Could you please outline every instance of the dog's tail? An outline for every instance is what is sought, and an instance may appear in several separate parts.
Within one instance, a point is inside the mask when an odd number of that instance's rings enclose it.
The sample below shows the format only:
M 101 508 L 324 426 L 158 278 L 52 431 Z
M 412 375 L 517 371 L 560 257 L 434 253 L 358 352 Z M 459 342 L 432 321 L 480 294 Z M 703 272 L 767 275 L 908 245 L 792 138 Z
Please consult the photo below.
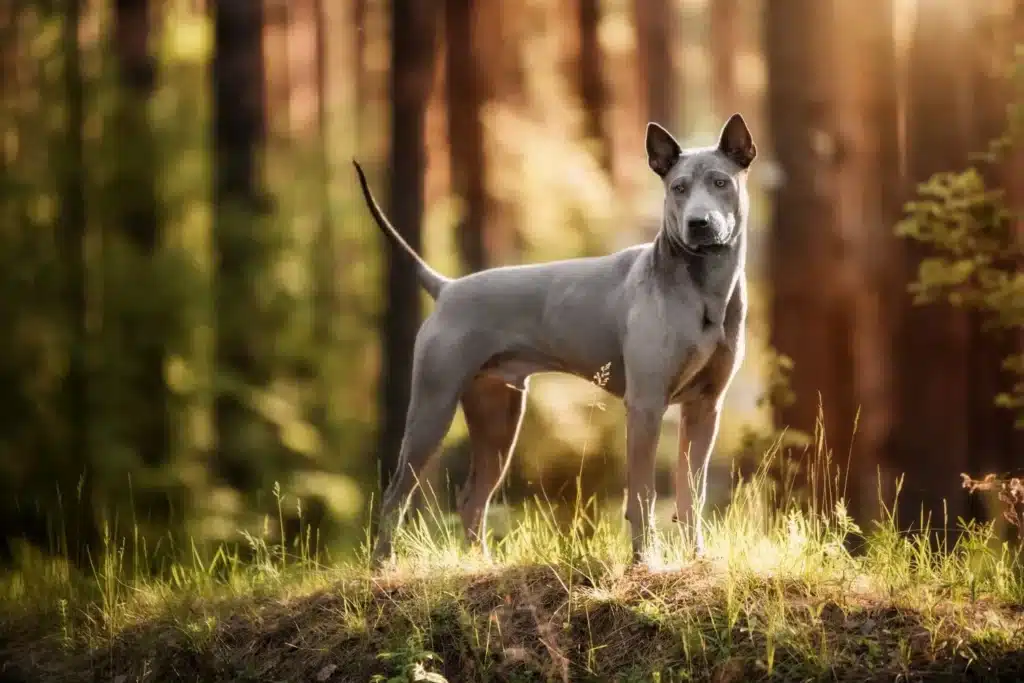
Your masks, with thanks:
M 416 262 L 417 276 L 421 284 L 433 299 L 437 299 L 444 286 L 448 284 L 450 280 L 431 268 L 421 256 L 406 242 L 384 214 L 370 190 L 366 177 L 359 163 L 353 160 L 365 201 L 376 223 L 385 234 L 396 243 Z

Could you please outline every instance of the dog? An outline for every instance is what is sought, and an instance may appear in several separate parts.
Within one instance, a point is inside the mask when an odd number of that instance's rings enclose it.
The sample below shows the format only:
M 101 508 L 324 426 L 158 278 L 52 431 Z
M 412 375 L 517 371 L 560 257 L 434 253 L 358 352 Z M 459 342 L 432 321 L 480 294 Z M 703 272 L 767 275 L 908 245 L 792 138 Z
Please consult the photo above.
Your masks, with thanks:
M 746 178 L 757 151 L 743 116 L 734 113 L 721 129 L 716 146 L 684 149 L 663 126 L 648 122 L 645 143 L 649 166 L 664 185 L 663 222 L 653 241 L 603 256 L 488 269 L 451 280 L 436 272 L 403 239 L 378 206 L 359 163 L 353 160 L 367 207 L 383 233 L 409 255 L 423 289 L 437 302 L 415 336 L 410 402 L 396 471 L 383 497 L 372 561 L 376 567 L 392 555 L 392 544 L 418 476 L 445 436 L 461 403 L 470 434 L 471 470 L 457 504 L 468 540 L 478 543 L 487 557 L 486 514 L 489 501 L 506 474 L 520 428 L 530 376 L 539 372 L 566 372 L 588 380 L 604 367 L 608 376 L 603 388 L 626 403 L 627 519 L 631 529 L 633 563 L 643 561 L 653 532 L 655 457 L 662 417 L 669 405 L 680 404 L 679 464 L 676 480 L 676 521 L 693 527 L 698 554 L 705 548 L 701 513 L 707 485 L 707 463 L 716 439 L 723 399 L 744 354 L 744 330 L 747 304 L 745 270 L 749 197 Z M 696 502 L 689 483 L 696 481 Z

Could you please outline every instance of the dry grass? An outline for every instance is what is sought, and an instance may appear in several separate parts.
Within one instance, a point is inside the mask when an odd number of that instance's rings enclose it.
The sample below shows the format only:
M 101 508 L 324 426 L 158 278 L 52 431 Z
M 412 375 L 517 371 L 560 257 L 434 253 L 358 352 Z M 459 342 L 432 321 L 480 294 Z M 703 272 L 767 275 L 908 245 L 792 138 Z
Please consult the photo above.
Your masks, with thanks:
M 731 505 L 709 522 L 707 556 L 694 560 L 690 541 L 666 524 L 646 567 L 629 567 L 627 541 L 619 512 L 602 514 L 595 503 L 578 507 L 569 528 L 558 528 L 552 510 L 539 502 L 526 508 L 506 535 L 496 542 L 494 563 L 460 546 L 457 528 L 436 514 L 407 525 L 400 539 L 398 564 L 374 575 L 366 567 L 365 554 L 346 563 L 319 564 L 302 542 L 291 555 L 250 536 L 246 561 L 222 550 L 205 560 L 199 551 L 155 578 L 132 569 L 136 563 L 112 538 L 92 577 L 74 577 L 64 562 L 34 558 L 0 582 L 0 681 L 353 681 L 712 680 L 1023 680 L 1024 672 L 1024 571 L 1019 550 L 995 540 L 990 527 L 970 526 L 951 548 L 897 533 L 892 519 L 865 534 L 849 520 L 838 495 L 781 496 L 770 486 L 766 467 L 752 481 L 736 487 Z

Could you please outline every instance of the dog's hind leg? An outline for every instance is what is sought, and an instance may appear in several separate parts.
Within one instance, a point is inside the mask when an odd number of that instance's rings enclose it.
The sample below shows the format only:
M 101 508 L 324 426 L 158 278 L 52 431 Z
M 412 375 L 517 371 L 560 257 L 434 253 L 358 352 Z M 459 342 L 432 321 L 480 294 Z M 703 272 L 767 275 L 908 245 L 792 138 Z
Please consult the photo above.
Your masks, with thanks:
M 412 492 L 424 467 L 435 452 L 452 423 L 463 384 L 478 369 L 468 363 L 472 357 L 459 341 L 433 334 L 425 327 L 418 338 L 413 369 L 410 401 L 397 469 L 382 499 L 378 535 L 372 558 L 375 565 L 391 555 L 394 536 L 402 521 Z
M 486 517 L 489 501 L 506 475 L 521 425 L 527 393 L 527 382 L 523 381 L 519 387 L 511 386 L 499 378 L 480 376 L 472 381 L 462 396 L 462 405 L 470 436 L 470 470 L 459 498 L 459 511 L 468 540 L 479 543 L 485 557 L 489 557 L 486 535 Z

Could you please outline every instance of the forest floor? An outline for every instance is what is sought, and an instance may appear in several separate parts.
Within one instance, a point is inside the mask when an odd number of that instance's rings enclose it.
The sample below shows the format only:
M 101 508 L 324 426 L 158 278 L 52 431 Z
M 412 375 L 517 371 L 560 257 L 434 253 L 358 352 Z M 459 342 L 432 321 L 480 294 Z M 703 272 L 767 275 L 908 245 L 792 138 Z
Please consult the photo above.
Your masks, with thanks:
M 558 527 L 549 508 L 532 505 L 495 546 L 491 562 L 461 547 L 457 526 L 421 519 L 405 525 L 396 564 L 372 574 L 363 560 L 319 565 L 301 542 L 290 553 L 251 537 L 244 558 L 221 551 L 204 561 L 199 554 L 152 579 L 128 570 L 140 560 L 112 545 L 90 579 L 73 579 L 64 563 L 38 558 L 0 579 L 0 681 L 157 681 L 360 681 L 715 681 L 719 683 L 768 680 L 899 681 L 1024 681 L 1024 560 L 1019 551 L 995 540 L 989 527 L 972 527 L 950 548 L 936 548 L 923 538 L 899 534 L 891 522 L 864 533 L 849 520 L 841 503 L 822 496 L 813 502 L 772 505 L 761 484 L 738 486 L 729 507 L 709 520 L 707 554 L 694 560 L 690 541 L 673 528 L 664 529 L 647 564 L 631 568 L 620 514 L 600 515 L 593 506 L 580 507 L 570 528 Z

